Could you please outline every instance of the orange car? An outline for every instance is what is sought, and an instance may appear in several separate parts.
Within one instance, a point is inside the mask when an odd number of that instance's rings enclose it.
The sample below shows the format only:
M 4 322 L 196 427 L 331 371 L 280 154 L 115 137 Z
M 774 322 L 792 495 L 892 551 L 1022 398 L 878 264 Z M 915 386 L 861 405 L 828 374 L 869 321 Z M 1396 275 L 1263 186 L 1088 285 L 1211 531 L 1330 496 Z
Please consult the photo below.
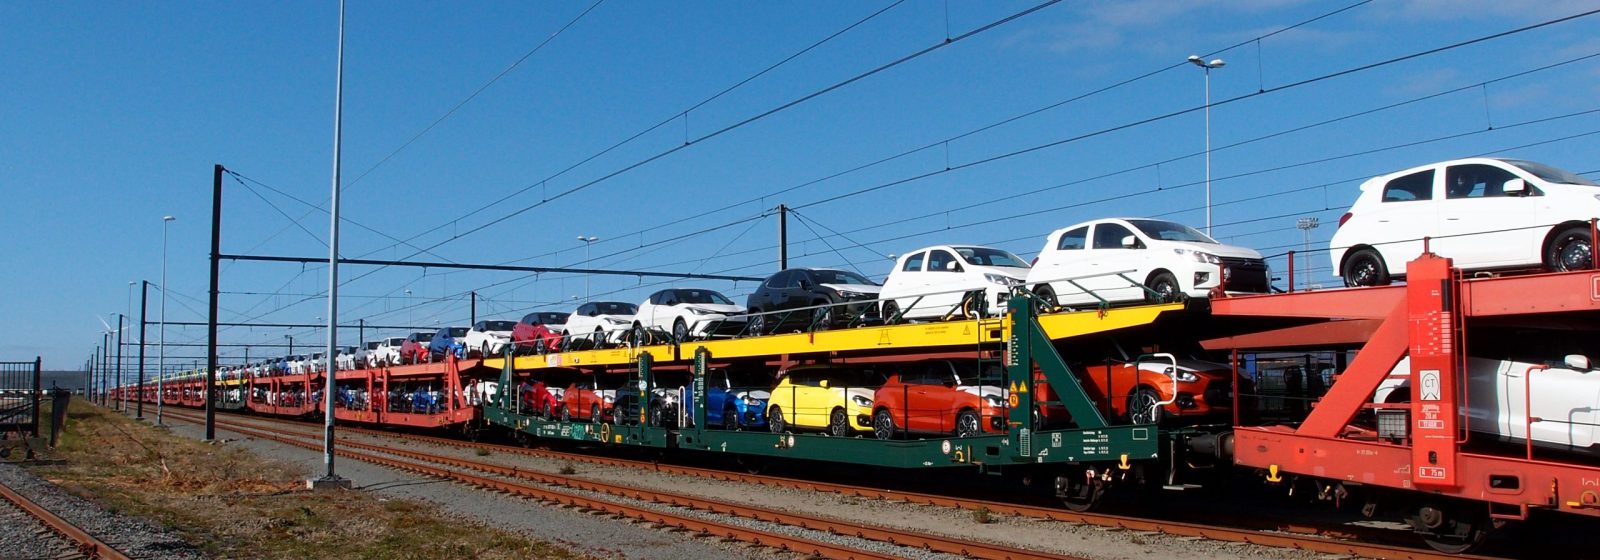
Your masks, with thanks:
M 1216 417 L 1231 414 L 1233 397 L 1232 371 L 1229 365 L 1200 360 L 1177 359 L 1175 376 L 1168 373 L 1174 364 L 1166 359 L 1149 359 L 1136 362 L 1113 361 L 1109 363 L 1078 364 L 1072 368 L 1090 398 L 1104 415 L 1108 399 L 1112 418 L 1120 418 L 1136 424 L 1156 424 L 1175 417 Z M 1058 404 L 1039 404 L 1040 420 L 1045 423 L 1059 422 L 1070 417 L 1065 407 Z M 1036 398 L 1040 401 L 1056 401 L 1058 397 L 1045 381 L 1042 372 L 1035 369 Z M 1155 404 L 1171 400 L 1162 407 Z
M 900 433 L 947 434 L 963 437 L 1004 431 L 1007 413 L 1006 389 L 997 385 L 1002 382 L 1003 374 L 996 368 L 987 379 L 980 380 L 976 363 L 950 360 L 930 360 L 886 368 L 891 372 L 885 384 L 874 392 L 872 426 L 874 434 L 878 439 L 890 439 Z
M 615 389 L 597 389 L 594 382 L 589 380 L 574 381 L 562 394 L 561 417 L 563 421 L 579 420 L 600 423 L 611 414 L 615 396 Z

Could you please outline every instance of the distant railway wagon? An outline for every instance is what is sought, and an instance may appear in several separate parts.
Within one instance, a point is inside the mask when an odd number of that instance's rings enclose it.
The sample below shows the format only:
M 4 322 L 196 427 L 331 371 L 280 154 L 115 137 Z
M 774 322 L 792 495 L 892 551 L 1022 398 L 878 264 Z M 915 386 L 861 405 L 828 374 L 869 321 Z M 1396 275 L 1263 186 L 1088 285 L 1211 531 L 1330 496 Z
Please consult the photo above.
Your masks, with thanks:
M 1600 378 L 1589 370 L 1600 330 L 1600 273 L 1584 271 L 1469 277 L 1444 258 L 1427 253 L 1405 265 L 1407 284 L 1254 295 L 1227 294 L 1067 309 L 1013 284 L 998 317 L 973 302 L 995 299 L 982 290 L 962 294 L 937 321 L 906 322 L 895 314 L 846 324 L 771 318 L 778 332 L 743 333 L 739 316 L 698 330 L 732 335 L 685 336 L 662 329 L 531 345 L 507 344 L 499 356 L 375 366 L 336 373 L 335 414 L 341 421 L 450 430 L 473 436 L 488 426 L 522 439 L 546 438 L 734 457 L 753 462 L 811 461 L 874 467 L 1008 476 L 1044 485 L 1070 508 L 1086 510 L 1116 499 L 1118 487 L 1183 490 L 1212 482 L 1219 473 L 1255 475 L 1271 486 L 1315 496 L 1370 516 L 1395 515 L 1440 551 L 1463 552 L 1480 543 L 1491 528 L 1544 511 L 1600 517 L 1600 473 L 1595 444 Z M 245 370 L 217 381 L 218 407 L 279 416 L 318 415 L 327 385 L 325 371 Z M 163 402 L 176 406 L 204 405 L 203 380 L 192 375 L 162 381 Z

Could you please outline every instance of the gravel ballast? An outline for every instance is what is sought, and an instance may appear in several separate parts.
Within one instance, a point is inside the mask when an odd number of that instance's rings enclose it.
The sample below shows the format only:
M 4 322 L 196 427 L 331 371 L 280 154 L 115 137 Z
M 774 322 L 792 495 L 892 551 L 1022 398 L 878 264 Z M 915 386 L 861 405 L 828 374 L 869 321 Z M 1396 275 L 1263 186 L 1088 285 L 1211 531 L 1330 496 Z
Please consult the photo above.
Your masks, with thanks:
M 12 464 L 0 464 L 0 483 L 31 500 L 132 558 L 141 559 L 184 560 L 208 558 L 200 551 L 186 542 L 177 534 L 141 519 L 108 512 L 97 505 L 68 493 L 58 487 Z M 24 543 L 24 547 L 45 546 L 45 553 L 30 553 L 28 549 L 20 548 L 14 551 L 9 544 L 13 536 L 10 531 L 0 532 L 0 547 L 0 558 L 54 558 L 62 549 L 48 543 L 36 534 L 33 538 L 34 543 Z M 32 530 L 18 527 L 24 533 Z M 73 550 L 69 543 L 67 550 Z

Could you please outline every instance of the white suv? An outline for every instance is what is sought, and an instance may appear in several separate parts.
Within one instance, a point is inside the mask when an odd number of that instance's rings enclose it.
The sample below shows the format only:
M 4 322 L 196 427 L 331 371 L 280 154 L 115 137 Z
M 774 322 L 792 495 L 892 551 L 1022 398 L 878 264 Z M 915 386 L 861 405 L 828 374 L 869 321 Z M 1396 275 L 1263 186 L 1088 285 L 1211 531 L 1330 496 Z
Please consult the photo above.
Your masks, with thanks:
M 1225 291 L 1262 293 L 1270 290 L 1270 272 L 1260 253 L 1252 249 L 1221 244 L 1197 230 L 1175 222 L 1143 218 L 1117 218 L 1090 221 L 1051 232 L 1025 281 L 1041 299 L 1053 305 L 1075 305 L 1135 301 L 1171 301 L 1181 294 L 1191 297 L 1206 297 L 1212 289 L 1222 286 Z
M 468 354 L 478 354 L 485 358 L 498 356 L 502 355 L 505 349 L 511 342 L 516 321 L 477 321 L 461 340 Z
M 401 365 L 401 348 L 405 341 L 406 337 L 388 337 L 378 345 L 378 347 L 369 354 L 369 367 Z
M 1404 276 L 1405 263 L 1422 254 L 1424 237 L 1429 237 L 1431 252 L 1453 259 L 1455 267 L 1469 270 L 1542 267 L 1555 272 L 1591 268 L 1592 245 L 1588 220 L 1600 216 L 1600 183 L 1551 166 L 1521 160 L 1489 158 L 1468 158 L 1426 165 L 1370 179 L 1362 184 L 1360 196 L 1343 218 L 1330 243 L 1332 264 L 1349 286 L 1383 285 Z
M 899 258 L 895 267 L 884 282 L 879 295 L 882 300 L 882 318 L 890 320 L 900 313 L 903 319 L 928 319 L 944 317 L 953 313 L 968 315 L 975 314 L 979 309 L 956 309 L 967 293 L 976 290 L 984 290 L 983 312 L 989 315 L 1003 314 L 1012 287 L 1020 284 L 1028 274 L 1029 264 L 1007 251 L 990 247 L 939 245 L 911 251 Z
M 560 326 L 563 339 L 573 336 L 579 337 L 592 336 L 603 338 L 603 342 L 619 343 L 634 321 L 638 308 L 635 304 L 619 302 L 590 302 L 579 306 L 573 313 L 566 318 L 564 324 Z
M 682 342 L 695 338 L 702 338 L 717 334 L 735 334 L 743 330 L 748 317 L 744 316 L 746 308 L 733 302 L 719 292 L 706 289 L 674 289 L 661 290 L 653 294 L 637 307 L 633 327 L 635 340 L 644 340 L 646 331 L 653 330 L 668 330 L 674 341 Z M 568 330 L 573 328 L 569 318 Z

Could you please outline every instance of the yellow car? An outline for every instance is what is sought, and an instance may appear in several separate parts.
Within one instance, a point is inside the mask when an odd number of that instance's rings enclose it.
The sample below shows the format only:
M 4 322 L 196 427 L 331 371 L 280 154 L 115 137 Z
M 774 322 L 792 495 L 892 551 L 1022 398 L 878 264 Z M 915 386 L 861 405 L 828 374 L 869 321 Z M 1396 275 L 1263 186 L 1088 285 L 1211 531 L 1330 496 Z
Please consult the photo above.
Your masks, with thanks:
M 768 424 L 772 432 L 780 433 L 794 429 L 820 429 L 833 436 L 845 436 L 872 431 L 871 414 L 875 387 L 882 383 L 882 376 L 871 369 L 859 366 L 809 365 L 793 367 L 780 372 L 780 383 L 772 390 L 768 405 Z

